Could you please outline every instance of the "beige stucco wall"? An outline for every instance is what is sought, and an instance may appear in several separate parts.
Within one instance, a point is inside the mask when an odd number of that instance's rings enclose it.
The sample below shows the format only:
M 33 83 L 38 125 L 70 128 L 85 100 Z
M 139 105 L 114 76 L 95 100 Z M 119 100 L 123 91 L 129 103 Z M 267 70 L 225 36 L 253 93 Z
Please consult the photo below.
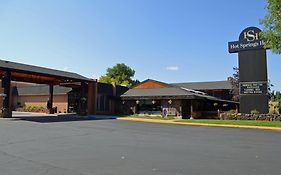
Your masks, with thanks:
M 16 101 L 20 103 L 23 107 L 23 105 L 30 106 L 41 106 L 46 108 L 49 97 L 48 95 L 22 95 L 24 96 L 19 96 Z M 57 107 L 57 112 L 59 112 L 63 113 L 67 112 L 68 102 L 68 98 L 67 94 L 60 94 L 62 95 L 55 94 L 54 97 L 53 102 L 54 100 L 53 107 Z

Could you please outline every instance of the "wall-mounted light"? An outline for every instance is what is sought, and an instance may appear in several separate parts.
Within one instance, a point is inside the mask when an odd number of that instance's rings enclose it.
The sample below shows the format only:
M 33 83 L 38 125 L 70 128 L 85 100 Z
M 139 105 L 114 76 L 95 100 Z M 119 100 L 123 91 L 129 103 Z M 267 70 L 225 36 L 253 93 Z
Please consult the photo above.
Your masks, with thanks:
M 6 97 L 7 95 L 3 93 L 0 93 L 0 97 Z
M 8 96 L 7 95 L 3 93 L 1 93 L 0 96 L 1 97 L 4 99 Z
M 171 105 L 172 104 L 172 100 L 171 99 L 167 102 Z

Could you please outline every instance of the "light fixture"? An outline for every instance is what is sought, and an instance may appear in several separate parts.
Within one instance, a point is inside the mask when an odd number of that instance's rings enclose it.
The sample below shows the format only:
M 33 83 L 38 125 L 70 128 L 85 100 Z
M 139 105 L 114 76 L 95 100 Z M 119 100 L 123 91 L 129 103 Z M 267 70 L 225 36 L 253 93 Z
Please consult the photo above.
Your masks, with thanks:
M 171 99 L 167 102 L 171 105 L 172 104 L 172 100 Z
M 139 104 L 140 101 L 138 100 L 136 100 L 136 104 Z
M 152 100 L 152 104 L 155 104 L 157 102 L 154 100 Z

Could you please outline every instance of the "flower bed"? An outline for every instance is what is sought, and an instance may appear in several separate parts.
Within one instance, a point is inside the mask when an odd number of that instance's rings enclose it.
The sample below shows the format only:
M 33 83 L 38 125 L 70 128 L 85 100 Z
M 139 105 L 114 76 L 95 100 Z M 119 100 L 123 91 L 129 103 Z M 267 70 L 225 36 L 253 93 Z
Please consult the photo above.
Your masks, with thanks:
M 242 114 L 240 113 L 236 114 L 225 112 L 226 113 L 221 113 L 220 115 L 220 119 L 223 120 L 255 120 L 272 121 L 281 121 L 281 116 L 277 114 Z

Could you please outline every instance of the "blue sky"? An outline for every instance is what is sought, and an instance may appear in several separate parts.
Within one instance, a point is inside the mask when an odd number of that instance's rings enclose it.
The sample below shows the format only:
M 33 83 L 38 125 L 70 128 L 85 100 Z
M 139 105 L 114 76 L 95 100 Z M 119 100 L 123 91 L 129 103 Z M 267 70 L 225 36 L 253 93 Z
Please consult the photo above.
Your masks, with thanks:
M 224 80 L 233 73 L 232 67 L 238 64 L 237 54 L 229 54 L 227 50 L 227 42 L 236 40 L 243 29 L 249 26 L 256 26 L 262 28 L 258 22 L 265 14 L 265 0 L 237 0 L 233 1 L 219 0 L 205 1 L 189 0 L 56 0 L 0 0 L 0 58 L 2 59 L 75 72 L 91 78 L 97 78 L 105 73 L 107 68 L 119 63 L 124 63 L 136 70 L 135 78 L 141 81 L 148 78 L 166 82 L 179 82 L 202 81 Z M 281 90 L 281 82 L 279 78 L 281 61 L 281 55 L 275 55 L 268 51 L 268 68 L 269 78 L 274 85 L 274 90 Z

